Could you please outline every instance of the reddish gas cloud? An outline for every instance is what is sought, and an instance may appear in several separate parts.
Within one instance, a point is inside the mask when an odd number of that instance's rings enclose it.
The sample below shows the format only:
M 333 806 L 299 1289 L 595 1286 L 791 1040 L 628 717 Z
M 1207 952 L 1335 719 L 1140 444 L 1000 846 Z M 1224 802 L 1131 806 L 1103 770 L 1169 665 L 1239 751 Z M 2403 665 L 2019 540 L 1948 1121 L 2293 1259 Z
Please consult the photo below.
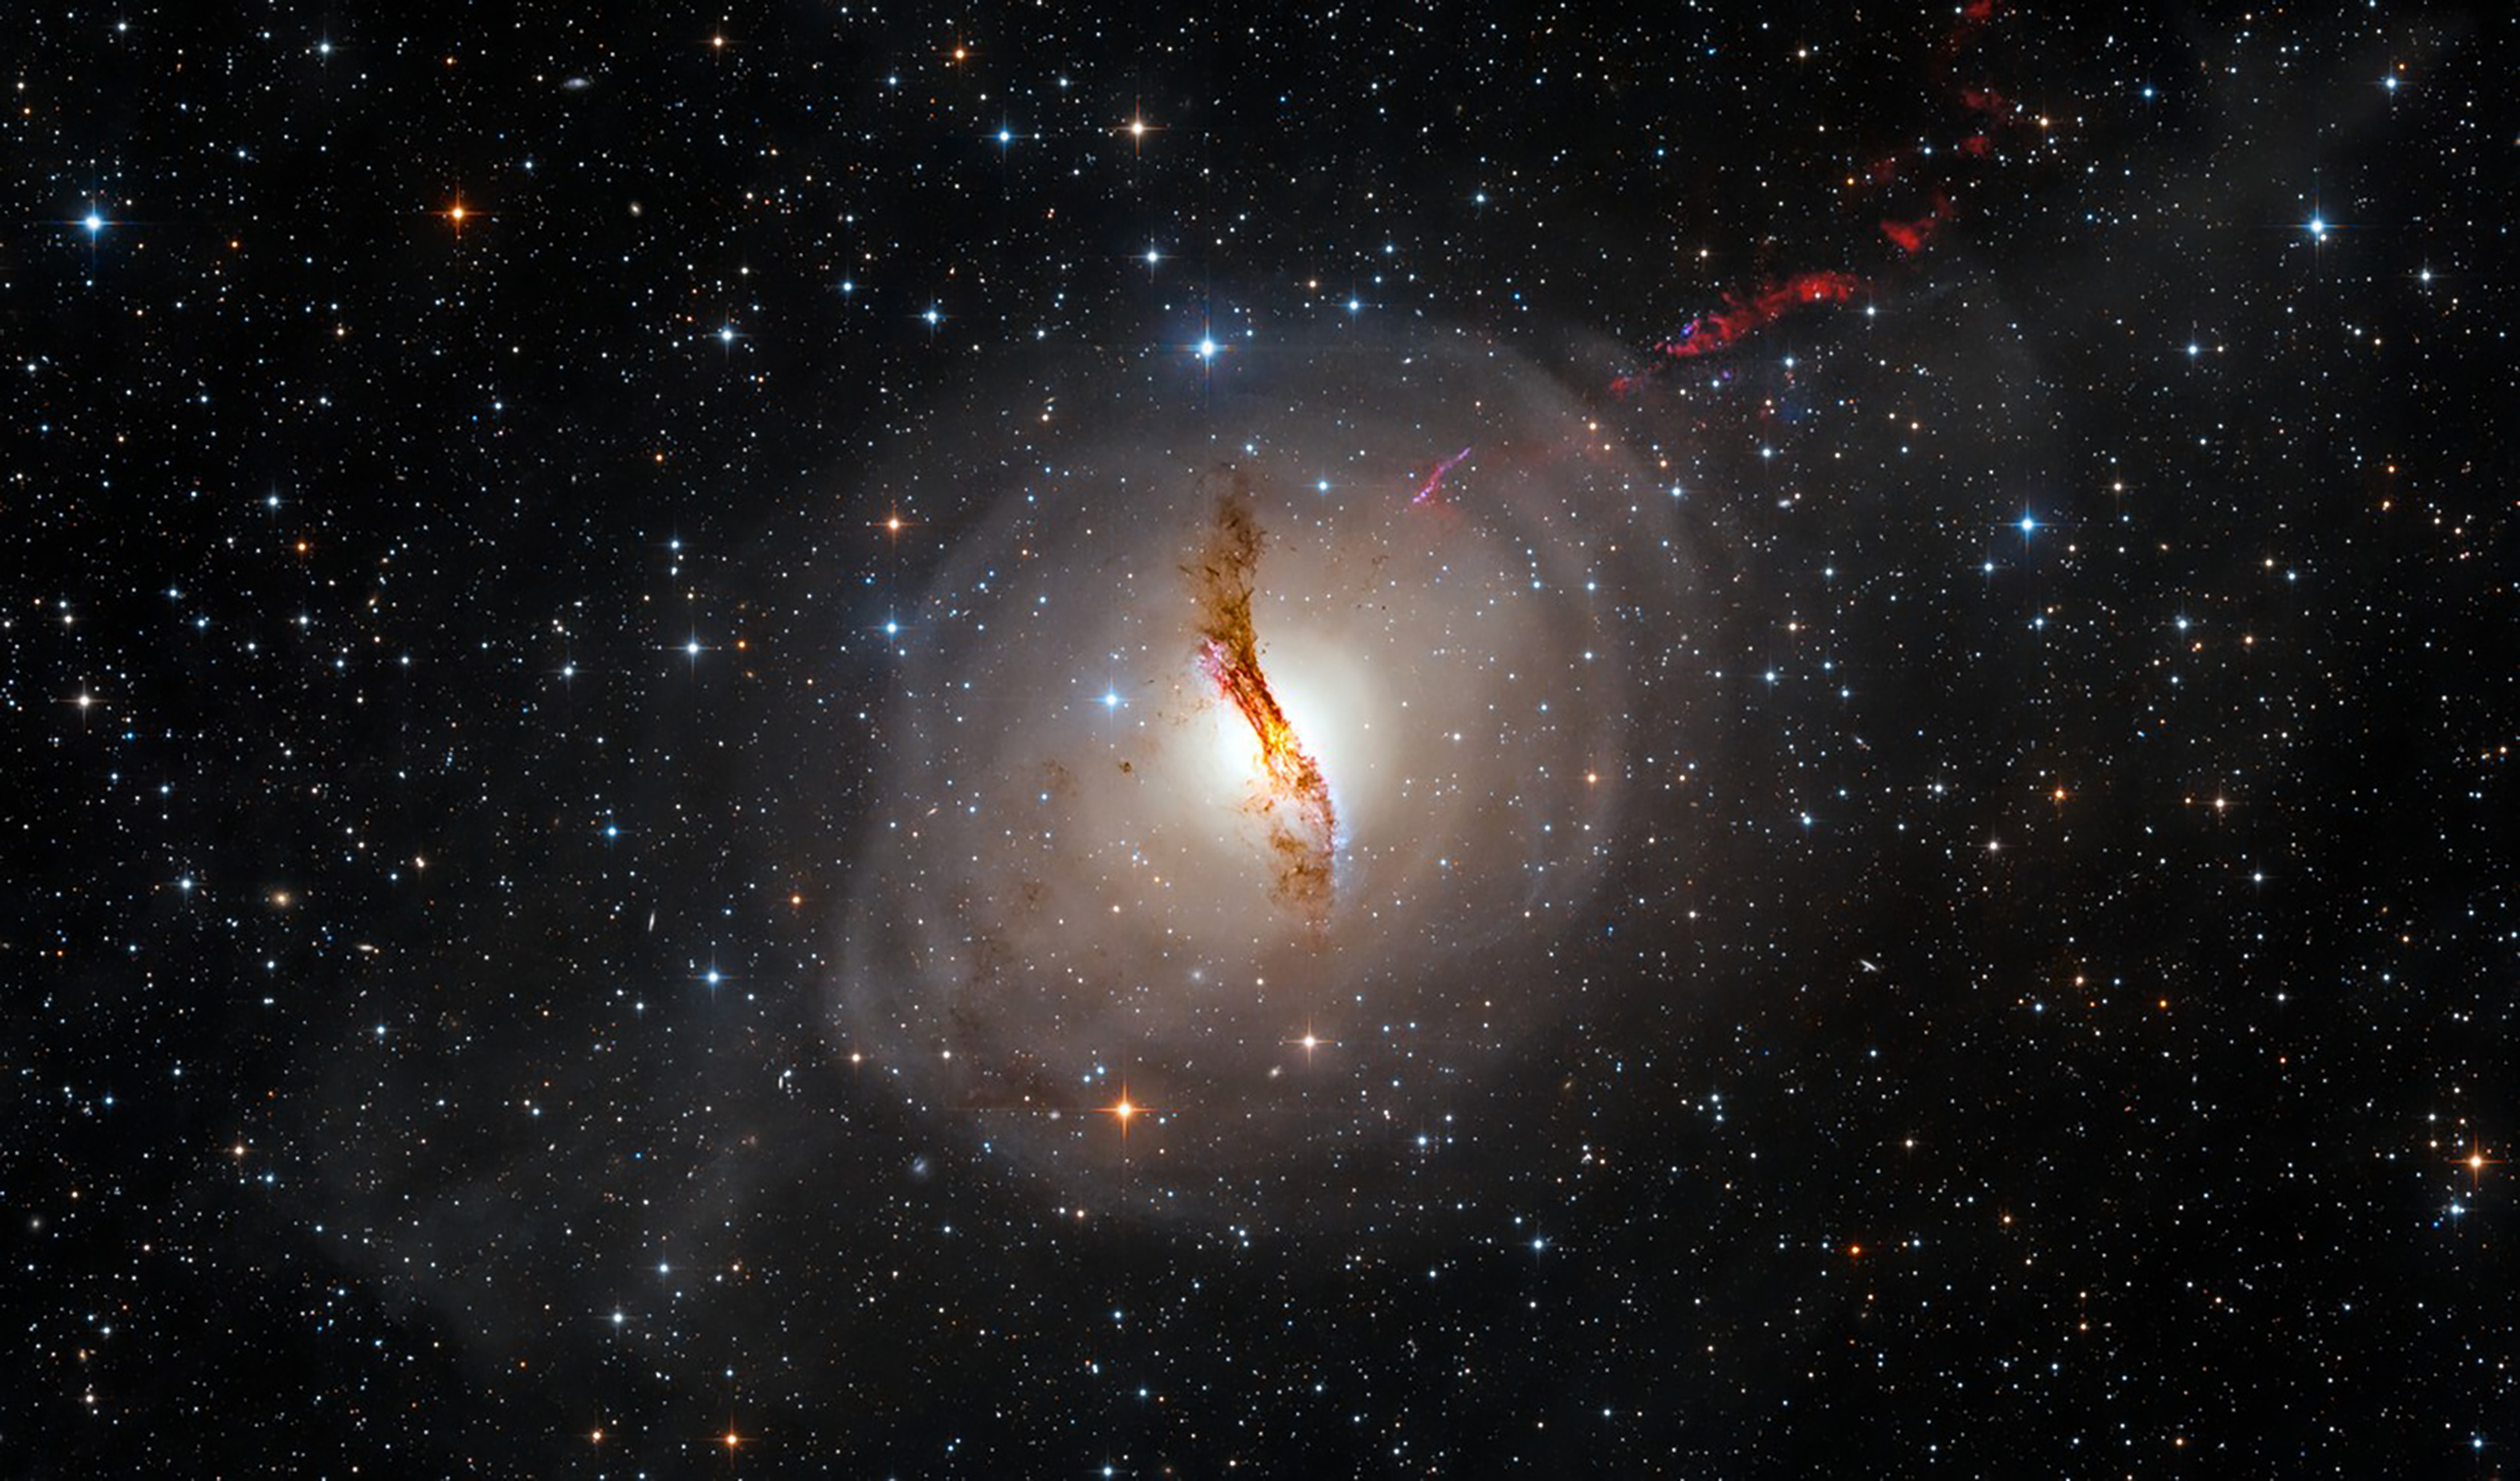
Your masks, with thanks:
M 1905 257 L 1913 259 L 1932 246 L 1958 215 L 1952 191 L 1955 160 L 1969 164 L 1993 158 L 1998 139 L 2030 128 L 2033 120 L 2015 99 L 1990 86 L 1958 83 L 1953 75 L 1962 58 L 1998 20 L 1999 0 L 1966 0 L 1936 53 L 1932 68 L 1935 91 L 1966 115 L 1968 132 L 1940 154 L 1922 146 L 1876 157 L 1848 178 L 1848 186 L 1868 192 L 1885 191 L 1912 173 L 1935 176 L 1925 210 L 1878 218 L 1879 233 Z M 1844 302 L 1873 288 L 1872 283 L 1848 271 L 1813 271 L 1767 283 L 1749 293 L 1728 292 L 1723 307 L 1693 319 L 1675 336 L 1652 346 L 1653 363 L 1613 380 L 1610 390 L 1626 396 L 1681 361 L 1720 352 L 1805 303 Z
M 1884 236 L 1905 252 L 1914 254 L 1925 248 L 1955 213 L 1949 194 L 1939 189 L 1934 194 L 1931 208 L 1924 214 L 1909 219 L 1885 219 L 1879 224 Z
M 1849 302 L 1868 290 L 1866 281 L 1852 273 L 1820 270 L 1766 285 L 1748 295 L 1728 292 L 1724 307 L 1693 318 L 1678 335 L 1652 347 L 1663 363 L 1694 358 L 1720 351 L 1796 309 L 1808 305 Z M 1614 393 L 1626 393 L 1651 374 L 1650 370 L 1619 378 L 1613 384 Z

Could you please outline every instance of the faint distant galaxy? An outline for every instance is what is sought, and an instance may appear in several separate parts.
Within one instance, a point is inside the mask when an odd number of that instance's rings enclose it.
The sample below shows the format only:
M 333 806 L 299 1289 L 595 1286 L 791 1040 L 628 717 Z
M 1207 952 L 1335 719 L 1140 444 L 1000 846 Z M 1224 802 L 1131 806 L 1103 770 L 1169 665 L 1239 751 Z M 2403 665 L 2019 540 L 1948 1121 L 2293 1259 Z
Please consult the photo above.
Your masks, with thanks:
M 1019 414 L 889 473 L 897 489 L 964 489 L 990 508 L 898 628 L 898 689 L 880 718 L 886 759 L 851 872 L 832 1029 L 852 1073 L 889 1084 L 912 1114 L 953 1127 L 981 1153 L 1074 1198 L 1121 1187 L 1144 1209 L 1270 1218 L 1331 1168 L 1361 1180 L 1406 1157 L 1413 1133 L 1474 1110 L 1483 1071 L 1565 1009 L 1560 952 L 1619 853 L 1638 747 L 1686 720 L 1683 698 L 1635 684 L 1636 624 L 1686 603 L 1687 558 L 1646 469 L 1558 378 L 1484 342 L 1450 340 L 1251 357 L 1190 395 L 1110 362 L 1061 368 L 1009 393 Z M 1416 497 L 1462 450 L 1439 502 Z

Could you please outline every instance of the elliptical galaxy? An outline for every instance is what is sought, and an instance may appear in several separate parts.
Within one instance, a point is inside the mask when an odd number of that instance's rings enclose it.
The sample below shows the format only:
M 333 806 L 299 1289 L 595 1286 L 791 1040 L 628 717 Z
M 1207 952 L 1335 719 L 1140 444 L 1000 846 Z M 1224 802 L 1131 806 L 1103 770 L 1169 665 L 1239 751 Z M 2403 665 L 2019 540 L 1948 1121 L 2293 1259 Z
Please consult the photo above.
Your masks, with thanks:
M 1462 336 L 1222 366 L 1192 393 L 1089 364 L 1008 398 L 1057 411 L 886 475 L 906 491 L 936 483 L 985 491 L 990 513 L 896 628 L 902 677 L 884 714 L 888 757 L 853 872 L 832 1032 L 855 1072 L 894 1083 L 906 1103 L 1068 1198 L 1119 1197 L 1146 1210 L 1266 1218 L 1327 1175 L 1363 1180 L 1409 1160 L 1409 1135 L 1476 1107 L 1482 1072 L 1564 1010 L 1556 947 L 1580 930 L 1631 817 L 1621 806 L 1632 766 L 1680 710 L 1626 680 L 1642 593 L 1675 610 L 1687 561 L 1642 464 L 1559 380 L 1509 351 Z M 1273 783 L 1265 749 L 1212 659 L 1218 612 L 1242 606 L 1259 675 L 1328 793 L 1317 817 Z M 1413 496 L 1465 443 L 1440 503 Z M 1320 829 L 1328 844 L 1319 869 L 1295 834 Z

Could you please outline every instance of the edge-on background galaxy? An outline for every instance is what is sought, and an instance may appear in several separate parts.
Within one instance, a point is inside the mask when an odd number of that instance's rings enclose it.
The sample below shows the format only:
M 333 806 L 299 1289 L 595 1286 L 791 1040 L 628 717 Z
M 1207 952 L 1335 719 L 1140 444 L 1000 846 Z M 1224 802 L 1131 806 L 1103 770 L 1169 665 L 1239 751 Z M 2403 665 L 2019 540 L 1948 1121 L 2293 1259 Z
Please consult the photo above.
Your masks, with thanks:
M 1102 368 L 1030 388 L 1051 414 L 895 475 L 905 489 L 937 479 L 994 505 L 899 632 L 900 687 L 883 723 L 887 763 L 848 892 L 832 1033 L 851 1073 L 886 1080 L 907 1107 L 1069 1197 L 1122 1200 L 1148 1211 L 1267 1217 L 1322 1189 L 1351 1189 L 1407 1160 L 1413 1137 L 1477 1112 L 1482 1072 L 1561 1010 L 1569 985 L 1561 952 L 1616 853 L 1618 785 L 1641 722 L 1620 657 L 1617 595 L 1647 552 L 1670 557 L 1638 468 L 1545 373 L 1509 355 L 1464 341 L 1440 346 L 1271 355 L 1186 395 Z M 1466 442 L 1480 451 L 1440 504 L 1415 499 L 1430 469 Z

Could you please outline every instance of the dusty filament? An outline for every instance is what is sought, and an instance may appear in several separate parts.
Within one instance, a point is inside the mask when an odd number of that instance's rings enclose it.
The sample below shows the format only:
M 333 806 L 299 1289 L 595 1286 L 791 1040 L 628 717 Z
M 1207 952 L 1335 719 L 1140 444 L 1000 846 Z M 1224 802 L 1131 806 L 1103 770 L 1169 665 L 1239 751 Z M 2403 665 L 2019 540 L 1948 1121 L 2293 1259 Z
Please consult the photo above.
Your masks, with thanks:
M 1253 584 L 1263 541 L 1247 488 L 1238 476 L 1218 502 L 1205 549 L 1188 569 L 1198 610 L 1196 661 L 1220 694 L 1239 713 L 1257 742 L 1266 783 L 1266 818 L 1275 894 L 1301 914 L 1317 944 L 1327 932 L 1333 894 L 1335 820 L 1327 780 L 1318 761 L 1307 751 L 1275 696 L 1260 663 L 1252 608 Z
M 1268 684 L 1253 651 L 1235 651 L 1213 637 L 1200 644 L 1199 662 L 1221 694 L 1241 715 L 1257 741 L 1271 803 L 1286 808 L 1293 817 L 1271 815 L 1269 842 L 1278 866 L 1278 891 L 1304 914 L 1316 933 L 1326 928 L 1332 887 L 1335 819 L 1326 778 L 1317 760 L 1307 752 Z

